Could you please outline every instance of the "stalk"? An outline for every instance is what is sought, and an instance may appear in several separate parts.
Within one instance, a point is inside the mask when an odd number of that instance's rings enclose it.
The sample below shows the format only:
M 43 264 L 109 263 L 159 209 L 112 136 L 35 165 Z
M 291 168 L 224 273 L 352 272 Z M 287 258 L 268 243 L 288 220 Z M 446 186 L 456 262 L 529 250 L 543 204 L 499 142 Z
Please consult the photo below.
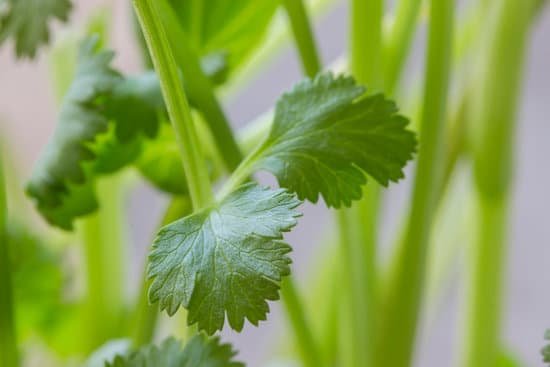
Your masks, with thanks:
M 5 180 L 3 175 L 2 150 L 0 146 L 0 365 L 7 367 L 19 367 L 19 356 L 16 341 L 15 318 L 13 302 L 13 290 L 12 283 L 7 231 L 8 211 Z
M 322 361 L 322 351 L 318 341 L 313 334 L 313 327 L 309 319 L 302 300 L 291 277 L 283 282 L 281 289 L 282 299 L 299 352 L 303 365 L 307 367 L 319 367 L 324 365 Z M 283 4 L 288 14 L 293 32 L 295 43 L 299 53 L 304 72 L 308 77 L 313 78 L 321 69 L 321 64 L 318 49 L 315 42 L 309 18 L 302 0 L 284 0 Z M 221 190 L 222 196 L 227 192 L 227 188 L 244 179 L 256 158 L 262 154 L 264 144 L 260 144 L 242 163 L 234 173 L 226 188 Z
M 180 70 L 186 83 L 190 96 L 203 114 L 219 149 L 223 154 L 221 155 L 225 163 L 226 168 L 231 171 L 237 167 L 243 157 L 232 131 L 228 120 L 216 96 L 211 82 L 202 70 L 199 57 L 193 47 L 186 32 L 181 26 L 173 9 L 166 0 L 158 0 L 153 4 L 158 10 L 159 19 L 161 23 L 168 32 L 166 33 L 176 62 L 181 66 Z M 203 2 L 196 2 L 204 5 Z
M 160 14 L 153 0 L 133 0 L 134 7 L 150 52 L 152 60 L 159 77 L 170 120 L 175 131 L 180 150 L 193 208 L 197 209 L 207 206 L 213 199 L 212 191 L 207 168 L 200 151 L 196 132 L 187 98 L 180 80 L 179 73 Z
M 343 365 L 352 367 L 373 365 L 374 355 L 376 304 L 376 251 L 378 215 L 381 201 L 381 191 L 379 185 L 371 181 L 364 189 L 362 200 L 349 209 L 344 209 L 338 212 L 338 218 L 342 256 L 343 281 L 347 284 L 347 291 L 344 296 L 341 318 L 346 319 L 341 330 L 340 355 L 345 358 L 340 361 Z M 366 85 L 374 92 L 379 91 L 383 85 L 382 62 L 382 27 L 384 0 L 351 0 L 350 60 L 352 73 L 359 83 Z
M 383 365 L 387 367 L 407 367 L 411 363 L 420 306 L 424 285 L 425 268 L 430 229 L 436 204 L 438 186 L 443 167 L 442 159 L 445 115 L 447 107 L 447 99 L 449 84 L 450 57 L 452 46 L 452 39 L 454 0 L 431 0 L 430 23 L 428 42 L 425 88 L 421 124 L 420 147 L 412 197 L 412 203 L 403 241 L 398 249 L 398 255 L 392 271 L 388 286 L 388 296 L 384 304 L 384 316 L 379 335 L 379 345 L 376 365 Z
M 86 350 L 93 350 L 107 340 L 120 335 L 119 329 L 122 313 L 122 308 L 125 302 L 124 293 L 125 261 L 126 257 L 124 253 L 125 248 L 122 244 L 126 243 L 124 238 L 123 207 L 122 187 L 119 175 L 112 178 L 102 178 L 98 183 L 98 195 L 101 206 L 97 212 L 76 223 L 84 248 L 86 265 L 86 302 L 85 323 L 87 343 Z M 97 320 L 104 320 L 99 324 Z
M 311 78 L 315 76 L 321 69 L 321 61 L 315 43 L 312 29 L 303 0 L 283 0 L 283 5 L 285 8 L 290 21 L 290 23 L 300 56 L 304 73 Z
M 467 282 L 467 297 L 466 328 L 464 357 L 462 365 L 468 367 L 495 366 L 500 342 L 501 320 L 501 305 L 503 289 L 502 279 L 506 255 L 506 236 L 508 216 L 508 206 L 513 165 L 514 137 L 519 93 L 521 89 L 522 66 L 524 61 L 528 30 L 536 1 L 528 0 L 519 2 L 512 0 L 505 0 L 496 4 L 492 26 L 487 38 L 484 56 L 480 63 L 479 83 L 472 107 L 472 126 L 475 130 L 474 153 L 474 175 L 478 216 L 478 225 L 475 242 L 471 252 L 469 278 Z
M 416 24 L 419 16 L 422 0 L 400 0 L 397 9 L 397 14 L 385 37 L 383 58 L 384 62 L 384 72 L 386 89 L 385 92 L 389 95 L 393 95 L 395 87 L 398 83 L 405 63 L 407 54 L 413 37 Z
M 295 336 L 296 343 L 300 356 L 305 367 L 319 367 L 323 365 L 319 347 L 313 335 L 313 331 L 310 323 L 306 316 L 303 303 L 292 278 L 289 277 L 284 280 L 281 288 L 282 300 L 290 323 Z

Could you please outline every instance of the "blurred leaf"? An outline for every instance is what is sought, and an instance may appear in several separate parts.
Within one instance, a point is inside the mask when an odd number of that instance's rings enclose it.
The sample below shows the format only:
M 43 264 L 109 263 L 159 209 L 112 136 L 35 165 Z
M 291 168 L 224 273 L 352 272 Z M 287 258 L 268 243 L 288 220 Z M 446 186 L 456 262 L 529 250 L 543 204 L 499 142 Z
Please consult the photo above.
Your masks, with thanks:
M 172 338 L 165 340 L 159 347 L 153 346 L 146 346 L 134 353 L 124 356 L 117 356 L 112 363 L 107 363 L 105 367 L 244 367 L 244 364 L 232 360 L 236 353 L 229 344 L 224 344 L 220 343 L 219 337 L 208 338 L 202 334 L 197 334 L 191 339 L 183 349 L 180 342 Z
M 167 123 L 161 125 L 159 134 L 156 139 L 144 142 L 142 154 L 137 162 L 137 166 L 144 177 L 161 190 L 176 195 L 183 195 L 187 193 L 187 186 L 179 148 L 176 142 L 172 127 Z
M 11 267 L 14 285 L 14 300 L 16 307 L 17 326 L 19 334 L 25 339 L 36 334 L 43 336 L 51 335 L 63 320 L 64 314 L 70 307 L 63 302 L 63 294 L 65 282 L 65 277 L 63 273 L 60 255 L 52 250 L 38 237 L 20 225 L 10 223 L 8 230 L 8 241 L 11 257 Z
M 227 70 L 232 71 L 243 62 L 262 40 L 279 4 L 279 1 L 249 0 L 169 0 L 179 18 L 180 23 L 189 36 L 200 56 L 207 59 L 217 55 L 225 55 Z
M 543 356 L 543 361 L 546 363 L 550 363 L 550 344 L 547 344 L 541 351 L 541 352 Z M 545 333 L 545 341 L 546 339 L 549 343 L 550 341 L 550 329 L 548 329 Z
M 76 74 L 62 105 L 59 120 L 54 134 L 36 165 L 27 188 L 28 194 L 35 199 L 38 210 L 52 224 L 67 230 L 72 229 L 74 218 L 94 212 L 98 205 L 94 190 L 94 180 L 96 175 L 114 172 L 135 160 L 140 152 L 139 140 L 143 137 L 155 137 L 158 127 L 158 114 L 163 104 L 158 81 L 154 74 L 150 73 L 126 79 L 110 67 L 114 55 L 113 51 L 102 51 L 97 49 L 98 41 L 95 37 L 84 40 L 80 48 Z
M 0 45 L 8 38 L 12 38 L 15 44 L 15 49 L 17 57 L 21 58 L 25 57 L 34 58 L 40 46 L 49 42 L 50 38 L 50 23 L 55 19 L 65 22 L 68 18 L 72 6 L 70 0 L 0 0 Z

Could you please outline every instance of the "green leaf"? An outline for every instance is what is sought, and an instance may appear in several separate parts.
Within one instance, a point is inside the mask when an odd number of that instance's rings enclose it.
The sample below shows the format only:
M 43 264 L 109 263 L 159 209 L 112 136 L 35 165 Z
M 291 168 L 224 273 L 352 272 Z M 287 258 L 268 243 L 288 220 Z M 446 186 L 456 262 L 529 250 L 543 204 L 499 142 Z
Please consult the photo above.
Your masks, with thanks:
M 68 18 L 72 6 L 70 0 L 0 0 L 0 44 L 10 37 L 15 41 L 15 49 L 17 57 L 21 58 L 25 57 L 34 58 L 40 46 L 49 42 L 50 36 L 50 29 L 49 23 L 55 19 L 65 22 Z
M 37 163 L 27 189 L 28 194 L 35 199 L 38 210 L 52 224 L 64 229 L 71 230 L 74 218 L 94 212 L 98 205 L 94 190 L 94 180 L 97 175 L 115 172 L 136 159 L 141 151 L 141 137 L 154 137 L 158 129 L 158 114 L 162 108 L 162 99 L 156 75 L 150 73 L 130 78 L 124 78 L 110 66 L 114 53 L 110 51 L 101 51 L 97 49 L 97 38 L 85 39 L 80 48 L 76 75 L 63 101 L 57 127 L 44 152 Z
M 208 58 L 214 55 L 225 55 L 228 70 L 233 70 L 244 61 L 262 40 L 279 4 L 279 1 L 235 0 L 230 1 L 222 0 L 170 0 L 171 4 L 176 11 L 181 24 L 194 44 L 200 56 Z
M 137 166 L 144 177 L 160 190 L 176 195 L 184 195 L 188 193 L 187 185 L 179 148 L 175 139 L 173 128 L 167 123 L 161 125 L 159 133 L 156 139 L 144 142 L 141 155 L 137 162 Z
M 188 311 L 188 321 L 190 325 L 197 323 L 199 329 L 211 334 L 223 328 L 226 314 L 230 326 L 239 332 L 243 328 L 245 318 L 255 325 L 261 320 L 265 320 L 270 308 L 265 300 L 279 300 L 280 279 L 290 273 L 290 259 L 287 255 L 291 250 L 289 245 L 281 241 L 282 235 L 296 225 L 299 214 L 294 210 L 300 203 L 293 195 L 282 189 L 274 190 L 247 183 L 239 188 L 216 206 L 202 210 L 190 216 L 181 219 L 161 229 L 154 243 L 149 258 L 148 276 L 153 279 L 149 292 L 149 298 L 152 303 L 159 302 L 161 309 L 166 309 L 169 315 L 173 315 L 182 304 Z
M 548 345 L 546 345 L 541 351 L 541 353 L 543 357 L 543 361 L 546 363 L 550 363 L 550 344 Z M 548 329 L 545 333 L 545 340 L 549 341 L 550 343 L 550 329 Z
M 408 121 L 405 117 L 398 115 L 396 105 L 381 95 L 366 96 L 364 88 L 356 84 L 353 78 L 344 76 L 335 77 L 329 73 L 324 73 L 311 80 L 307 79 L 295 86 L 293 90 L 283 95 L 276 105 L 273 127 L 268 138 L 261 147 L 255 167 L 268 170 L 276 176 L 281 186 L 297 193 L 299 198 L 317 202 L 320 193 L 329 207 L 350 206 L 352 201 L 362 197 L 362 187 L 366 182 L 366 173 L 386 187 L 390 181 L 396 181 L 404 177 L 403 168 L 412 157 L 416 146 L 415 135 L 406 129 Z
M 183 349 L 180 342 L 172 338 L 165 340 L 159 347 L 153 346 L 147 346 L 143 347 L 137 352 L 124 356 L 117 356 L 112 363 L 106 363 L 106 367 L 244 367 L 244 364 L 233 360 L 236 353 L 229 344 L 221 344 L 219 337 L 208 338 L 202 334 L 198 334 L 191 339 Z
M 14 300 L 17 311 L 17 323 L 18 333 L 24 340 L 36 334 L 47 336 L 63 321 L 64 313 L 68 308 L 63 303 L 64 275 L 62 269 L 60 256 L 49 248 L 42 239 L 32 233 L 21 225 L 11 222 L 8 229 L 8 243 L 10 250 L 10 262 L 14 285 Z

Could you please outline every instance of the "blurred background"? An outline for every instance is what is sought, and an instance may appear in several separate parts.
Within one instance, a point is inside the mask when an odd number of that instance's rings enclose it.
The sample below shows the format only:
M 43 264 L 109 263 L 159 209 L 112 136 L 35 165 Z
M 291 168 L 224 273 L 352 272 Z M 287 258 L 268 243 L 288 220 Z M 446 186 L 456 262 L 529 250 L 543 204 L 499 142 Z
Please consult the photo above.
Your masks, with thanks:
M 550 9 L 548 6 L 534 27 L 527 61 L 517 135 L 516 176 L 510 229 L 510 242 L 505 309 L 505 342 L 528 366 L 542 366 L 540 352 L 544 330 L 550 326 L 550 187 L 550 118 Z M 0 52 L 0 133 L 7 141 L 20 176 L 23 180 L 28 177 L 33 165 L 53 130 L 56 122 L 56 102 L 51 83 L 47 52 L 42 52 L 37 62 L 15 62 L 11 47 L 1 47 Z M 423 323 L 421 340 L 416 357 L 418 367 L 447 366 L 451 357 L 457 350 L 455 342 L 460 335 L 461 307 L 460 301 L 461 281 L 456 271 L 450 271 L 445 286 L 441 287 Z M 291 41 L 271 59 L 266 71 L 254 77 L 247 89 L 223 101 L 230 119 L 236 126 L 242 126 L 272 106 L 279 95 L 301 78 L 301 70 Z M 128 276 L 129 281 L 137 287 L 142 260 L 167 199 L 141 183 L 130 195 L 128 203 L 128 223 L 132 247 L 129 252 L 133 265 Z M 125 0 L 81 0 L 76 2 L 71 24 L 78 25 L 95 9 L 101 6 L 111 9 L 112 27 L 111 45 L 117 52 L 115 66 L 128 73 L 140 71 L 140 55 L 133 38 L 129 2 Z M 306 281 L 330 234 L 331 212 L 322 205 L 306 205 L 299 226 L 286 238 L 294 248 L 293 270 L 300 280 Z M 260 329 L 247 324 L 242 334 L 224 331 L 224 339 L 235 343 L 241 359 L 253 367 L 262 365 L 277 352 L 286 327 L 284 317 L 277 304 L 272 304 L 272 311 L 267 322 L 262 323 Z M 315 30 L 325 64 L 335 61 L 346 51 L 348 26 L 346 1 L 338 0 L 316 19 Z M 383 239 L 391 238 L 396 230 L 409 188 L 406 181 L 391 188 L 386 203 Z M 422 76 L 425 32 L 419 31 L 405 78 L 413 83 Z M 451 269 L 460 265 L 460 251 L 449 262 Z M 63 38 L 64 27 L 58 27 L 57 38 Z M 43 220 L 36 216 L 35 221 L 40 224 Z M 466 232 L 456 238 L 467 238 Z

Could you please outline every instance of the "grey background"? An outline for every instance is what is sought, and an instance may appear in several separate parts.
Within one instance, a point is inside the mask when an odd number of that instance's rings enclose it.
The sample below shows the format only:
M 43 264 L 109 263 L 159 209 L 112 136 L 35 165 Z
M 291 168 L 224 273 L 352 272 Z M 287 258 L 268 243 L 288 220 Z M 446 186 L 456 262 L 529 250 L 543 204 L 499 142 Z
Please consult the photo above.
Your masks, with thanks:
M 533 30 L 526 71 L 517 138 L 517 165 L 514 197 L 511 211 L 509 263 L 506 273 L 508 284 L 505 306 L 505 341 L 528 366 L 543 366 L 539 355 L 544 329 L 550 326 L 550 240 L 549 187 L 550 127 L 548 119 L 550 112 L 550 10 L 548 7 Z M 10 49 L 3 47 L 0 52 L 0 131 L 6 136 L 18 162 L 19 172 L 22 177 L 27 177 L 40 151 L 54 127 L 56 113 L 55 102 L 49 82 L 47 57 L 42 56 L 36 64 L 14 62 Z M 461 306 L 460 301 L 460 280 L 454 278 L 443 291 L 441 302 L 423 324 L 417 358 L 417 366 L 447 366 L 460 348 L 456 338 L 460 333 Z M 300 78 L 301 73 L 293 50 L 289 44 L 274 60 L 267 72 L 257 78 L 248 90 L 232 99 L 226 107 L 232 121 L 237 125 L 241 125 L 269 108 L 280 94 Z M 305 278 L 321 247 L 332 214 L 322 206 L 305 205 L 305 215 L 297 229 L 286 238 L 294 247 L 294 270 L 300 278 Z M 272 355 L 285 331 L 285 321 L 278 304 L 273 304 L 269 320 L 256 329 L 249 325 L 241 335 L 224 331 L 227 340 L 233 340 L 241 351 L 240 357 L 252 366 L 260 366 Z M 77 5 L 74 23 L 78 24 L 99 4 L 111 6 L 113 19 L 112 46 L 118 51 L 115 65 L 128 72 L 139 71 L 139 57 L 129 35 L 128 1 L 80 0 Z M 143 185 L 138 187 L 129 202 L 130 235 L 137 251 L 132 250 L 137 265 L 150 239 L 165 200 Z M 344 1 L 338 1 L 338 5 L 329 13 L 316 21 L 316 34 L 321 44 L 324 62 L 329 62 L 341 55 L 347 45 L 347 8 Z M 388 237 L 398 228 L 391 216 L 397 216 L 405 204 L 409 184 L 405 182 L 390 191 L 384 233 Z M 407 79 L 419 79 L 422 62 L 422 31 L 414 48 Z M 138 271 L 136 264 L 128 278 L 135 283 Z

